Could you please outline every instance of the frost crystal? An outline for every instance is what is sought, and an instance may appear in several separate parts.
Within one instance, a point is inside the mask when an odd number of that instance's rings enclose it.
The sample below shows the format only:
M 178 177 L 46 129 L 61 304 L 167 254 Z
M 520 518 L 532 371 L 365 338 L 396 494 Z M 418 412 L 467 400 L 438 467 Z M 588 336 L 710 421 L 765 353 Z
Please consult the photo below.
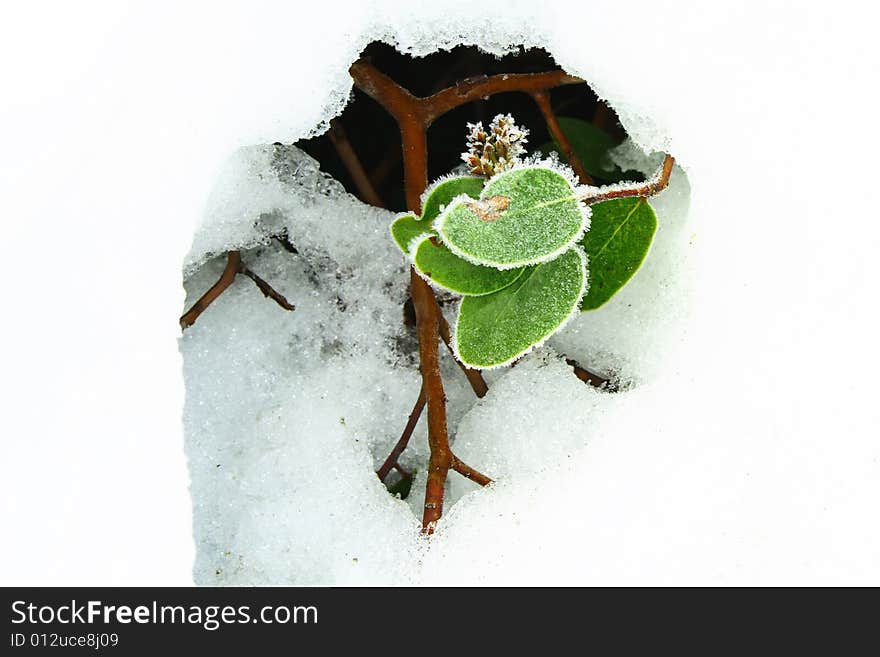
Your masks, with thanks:
M 462 154 L 462 158 L 468 166 L 471 173 L 490 177 L 495 174 L 515 167 L 520 162 L 520 156 L 525 152 L 524 145 L 527 141 L 528 130 L 517 126 L 511 114 L 504 115 L 499 114 L 491 121 L 488 132 L 484 128 L 482 122 L 468 125 L 469 132 L 467 139 L 468 151 Z

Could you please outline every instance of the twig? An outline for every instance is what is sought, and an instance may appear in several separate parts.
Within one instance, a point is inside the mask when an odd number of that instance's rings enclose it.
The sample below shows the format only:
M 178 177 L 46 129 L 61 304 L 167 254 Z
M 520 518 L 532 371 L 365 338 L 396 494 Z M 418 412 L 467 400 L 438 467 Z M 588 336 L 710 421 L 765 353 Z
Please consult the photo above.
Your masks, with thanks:
M 295 255 L 299 253 L 298 249 L 296 248 L 290 240 L 285 229 L 285 231 L 280 234 L 272 236 L 286 251 Z
M 216 283 L 200 298 L 196 301 L 190 309 L 181 316 L 179 322 L 182 329 L 185 329 L 192 325 L 204 310 L 232 284 L 239 270 L 241 263 L 240 251 L 230 251 L 227 255 L 227 263 L 225 269 Z
M 456 363 L 465 375 L 475 394 L 478 398 L 482 398 L 488 393 L 488 387 L 480 371 L 469 368 L 462 363 L 456 358 L 451 343 L 451 331 L 448 322 L 441 312 L 440 321 L 440 336 Z
M 425 406 L 426 398 L 424 387 L 422 387 L 416 402 L 410 414 L 404 429 L 398 441 L 382 465 L 376 472 L 380 480 L 384 481 L 392 469 L 396 468 L 403 473 L 399 466 L 398 459 L 407 446 L 410 439 Z
M 609 380 L 594 373 L 580 366 L 574 359 L 566 358 L 565 362 L 573 368 L 575 376 L 583 382 L 595 387 L 604 388 L 608 390 L 612 390 Z
M 546 90 L 539 90 L 531 93 L 544 118 L 551 135 L 558 145 L 582 184 L 587 185 L 593 185 L 594 181 L 584 167 L 580 159 L 575 152 L 568 138 L 564 133 L 551 106 L 549 94 Z
M 434 94 L 423 100 L 426 116 L 430 122 L 455 108 L 472 101 L 503 92 L 517 91 L 528 92 L 540 91 L 565 85 L 584 84 L 582 79 L 567 74 L 561 70 L 541 73 L 504 74 L 466 79 L 454 86 Z
M 608 124 L 611 114 L 610 109 L 607 104 L 600 100 L 597 104 L 592 121 L 594 126 L 600 129 L 605 130 Z
M 295 306 L 288 302 L 286 298 L 275 290 L 265 281 L 248 268 L 242 265 L 239 272 L 252 280 L 264 295 L 264 296 L 273 300 L 280 306 L 286 310 L 291 311 L 295 311 Z
M 386 205 L 377 192 L 350 143 L 341 122 L 337 119 L 332 119 L 330 123 L 328 136 L 358 190 L 359 197 L 364 202 L 371 205 L 384 208 Z
M 387 150 L 369 176 L 370 180 L 374 182 L 374 186 L 381 186 L 394 168 L 400 160 L 401 155 L 399 145 L 395 143 Z
M 490 484 L 493 480 L 487 476 L 472 468 L 456 457 L 453 458 L 452 468 L 461 475 L 482 486 Z
M 364 60 L 359 60 L 351 66 L 350 73 L 356 85 L 369 96 L 381 104 L 400 124 L 408 118 L 427 127 L 436 119 L 459 106 L 495 94 L 514 91 L 529 92 L 544 90 L 560 86 L 585 83 L 582 79 L 567 74 L 560 70 L 541 73 L 503 74 L 470 78 L 425 98 L 417 98 Z M 405 116 L 407 112 L 411 113 L 410 117 Z M 407 152 L 404 148 L 404 160 Z
M 587 204 L 591 204 L 614 199 L 637 197 L 646 197 L 655 195 L 667 187 L 674 163 L 674 158 L 670 155 L 666 155 L 662 166 L 652 178 L 642 183 L 625 183 L 609 185 L 601 187 L 589 187 L 582 198 Z
M 179 322 L 182 329 L 184 330 L 193 324 L 197 319 L 233 282 L 237 274 L 243 274 L 252 280 L 266 297 L 272 299 L 281 307 L 289 311 L 295 310 L 295 306 L 288 302 L 286 298 L 275 290 L 265 281 L 241 263 L 241 256 L 239 251 L 230 251 L 227 255 L 227 264 L 218 281 L 201 297 L 196 301 L 190 309 L 181 316 Z
M 520 91 L 532 94 L 562 85 L 584 83 L 580 79 L 558 71 L 542 73 L 501 75 L 469 79 L 425 98 L 418 98 L 364 60 L 359 60 L 351 66 L 349 72 L 356 86 L 384 107 L 397 121 L 401 134 L 405 185 L 408 208 L 417 213 L 421 211 L 420 195 L 427 186 L 427 129 L 436 118 L 461 105 L 500 92 Z M 442 513 L 445 482 L 450 468 L 480 483 L 488 483 L 490 479 L 459 461 L 450 449 L 445 406 L 446 399 L 439 367 L 438 344 L 442 327 L 442 318 L 436 298 L 429 285 L 411 269 L 411 293 L 416 316 L 421 371 L 428 415 L 428 439 L 430 452 L 422 528 L 424 533 L 431 534 Z M 664 165 L 665 181 L 662 177 L 655 186 L 642 187 L 641 195 L 658 192 L 669 178 Z M 610 188 L 588 188 L 600 194 L 628 195 L 623 186 L 616 186 L 612 192 Z

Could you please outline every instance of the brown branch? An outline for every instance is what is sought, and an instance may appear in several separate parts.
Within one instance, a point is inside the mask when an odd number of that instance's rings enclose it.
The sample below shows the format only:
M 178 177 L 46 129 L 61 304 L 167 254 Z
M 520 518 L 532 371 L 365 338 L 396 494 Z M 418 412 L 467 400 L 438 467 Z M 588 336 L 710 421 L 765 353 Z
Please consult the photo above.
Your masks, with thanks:
M 265 281 L 248 268 L 242 265 L 239 272 L 252 280 L 257 286 L 266 298 L 270 298 L 287 311 L 295 311 L 295 306 L 288 302 L 286 298 L 275 290 Z
M 580 79 L 558 71 L 542 73 L 501 75 L 469 79 L 425 98 L 418 98 L 363 59 L 351 65 L 350 73 L 355 85 L 385 108 L 396 120 L 401 131 L 404 175 L 407 203 L 410 210 L 417 213 L 421 210 L 420 195 L 427 186 L 427 129 L 436 118 L 463 104 L 501 92 L 520 91 L 542 98 L 541 93 L 556 86 L 583 83 Z M 423 388 L 428 414 L 428 439 L 430 451 L 422 528 L 424 533 L 431 534 L 442 513 L 445 482 L 450 468 L 484 486 L 492 480 L 456 459 L 450 448 L 446 415 L 446 399 L 439 367 L 438 345 L 442 332 L 446 334 L 444 341 L 449 345 L 449 328 L 442 316 L 435 296 L 429 285 L 411 269 L 411 296 L 415 310 Z M 665 185 L 669 174 L 664 164 L 665 180 L 662 176 L 652 188 L 649 184 L 648 193 L 655 193 Z M 613 193 L 621 194 L 624 186 L 619 186 Z
M 400 160 L 401 155 L 399 145 L 395 143 L 386 151 L 377 165 L 369 175 L 375 186 L 381 186 L 393 170 Z
M 575 376 L 583 382 L 595 387 L 604 388 L 610 390 L 612 389 L 609 380 L 594 373 L 582 367 L 573 359 L 568 358 L 564 361 L 573 368 Z
M 592 121 L 593 125 L 598 128 L 604 130 L 607 128 L 611 115 L 610 109 L 606 103 L 600 100 L 597 104 Z
M 483 76 L 464 80 L 456 85 L 436 93 L 422 100 L 425 108 L 424 113 L 429 123 L 446 113 L 466 103 L 503 92 L 518 91 L 531 93 L 561 86 L 585 83 L 582 79 L 567 74 L 561 70 L 541 73 L 500 74 L 487 77 Z
M 667 187 L 674 163 L 674 158 L 667 154 L 661 167 L 657 174 L 644 183 L 627 183 L 605 186 L 597 188 L 591 188 L 583 199 L 587 204 L 591 204 L 614 199 L 637 197 L 647 197 L 655 195 Z
M 196 301 L 190 309 L 181 316 L 179 322 L 182 329 L 185 329 L 193 324 L 203 311 L 232 284 L 241 266 L 241 259 L 239 251 L 230 251 L 227 255 L 227 263 L 225 269 L 216 283 L 200 298 Z
M 219 279 L 205 294 L 196 301 L 190 309 L 181 316 L 179 322 L 182 329 L 184 330 L 193 324 L 202 313 L 231 285 L 237 274 L 243 274 L 252 280 L 266 297 L 270 298 L 283 308 L 289 311 L 295 310 L 295 306 L 288 302 L 286 298 L 275 290 L 268 283 L 242 264 L 240 251 L 230 251 L 227 255 L 227 264 Z
M 422 123 L 425 128 L 442 115 L 462 105 L 497 93 L 517 91 L 530 93 L 560 86 L 585 83 L 582 79 L 567 74 L 560 70 L 541 73 L 503 74 L 470 78 L 425 98 L 416 97 L 363 59 L 351 65 L 350 73 L 357 87 L 379 103 L 400 122 L 407 119 Z M 403 156 L 406 160 L 406 149 Z
M 593 185 L 594 181 L 584 167 L 580 159 L 575 152 L 568 138 L 564 133 L 551 106 L 549 94 L 546 90 L 538 90 L 531 94 L 544 118 L 550 133 L 583 185 Z
M 462 363 L 456 358 L 451 343 L 451 333 L 449 323 L 441 313 L 440 320 L 440 336 L 456 363 L 465 375 L 475 394 L 478 398 L 482 398 L 488 393 L 488 387 L 484 380 L 480 371 L 469 368 Z
M 358 195 L 363 202 L 378 207 L 387 207 L 377 192 L 350 143 L 341 122 L 337 119 L 332 119 L 329 127 L 328 136 L 358 190 Z
M 410 414 L 404 429 L 398 441 L 382 465 L 376 472 L 380 480 L 384 481 L 392 469 L 396 468 L 406 477 L 397 460 L 407 446 L 424 408 L 426 401 L 425 391 L 423 386 L 420 391 L 418 398 Z
M 365 60 L 358 60 L 350 67 L 349 72 L 356 86 L 362 91 L 375 100 L 381 105 L 400 123 L 407 111 L 418 111 L 420 107 L 418 99 L 405 89 Z
M 442 513 L 445 482 L 454 459 L 449 443 L 445 404 L 446 398 L 439 366 L 439 350 L 440 310 L 433 292 L 428 284 L 411 269 L 410 274 L 411 294 L 415 311 L 421 370 L 428 414 L 428 439 L 430 451 L 423 519 L 423 531 L 431 534 Z M 423 100 L 416 97 L 366 62 L 360 61 L 352 65 L 350 72 L 355 84 L 378 102 L 397 120 L 401 133 L 406 195 L 408 207 L 417 214 L 421 209 L 420 195 L 427 186 L 427 129 L 429 121 Z
M 442 515 L 445 481 L 453 459 L 449 443 L 445 403 L 446 399 L 440 371 L 438 346 L 439 308 L 432 291 L 426 282 L 411 269 L 411 287 L 416 313 L 420 355 L 420 365 L 427 398 L 428 414 L 428 439 L 430 451 L 423 519 L 423 532 L 432 533 L 436 522 Z
M 461 475 L 482 486 L 490 484 L 493 480 L 487 476 L 472 468 L 456 457 L 453 457 L 452 468 Z

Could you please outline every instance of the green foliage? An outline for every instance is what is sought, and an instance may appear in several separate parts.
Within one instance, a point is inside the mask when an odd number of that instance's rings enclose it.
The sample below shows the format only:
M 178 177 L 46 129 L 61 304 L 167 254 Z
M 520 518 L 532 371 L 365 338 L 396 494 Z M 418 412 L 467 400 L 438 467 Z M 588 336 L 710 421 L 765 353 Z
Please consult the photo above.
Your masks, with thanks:
M 422 217 L 417 217 L 412 213 L 399 216 L 391 225 L 391 233 L 398 246 L 405 254 L 409 254 L 411 242 L 417 237 L 424 235 L 436 235 L 432 223 L 439 213 L 455 198 L 464 194 L 477 200 L 485 182 L 484 178 L 473 176 L 447 178 L 437 182 L 429 189 L 423 204 Z
M 512 285 L 490 295 L 464 298 L 461 305 L 454 338 L 455 348 L 460 359 L 464 364 L 476 368 L 488 368 L 510 363 L 556 332 L 577 309 L 586 284 L 586 259 L 580 248 L 575 247 L 552 261 L 528 268 Z
M 509 364 L 558 331 L 577 310 L 593 310 L 602 306 L 634 275 L 649 251 L 658 222 L 652 208 L 643 198 L 616 199 L 591 206 L 590 232 L 584 233 L 590 212 L 577 197 L 578 191 L 565 173 L 550 163 L 526 164 L 512 159 L 511 168 L 488 179 L 471 175 L 441 179 L 426 192 L 421 218 L 411 214 L 398 216 L 390 228 L 395 241 L 421 275 L 437 286 L 463 297 L 452 345 L 461 362 L 470 367 L 484 369 Z M 563 118 L 559 121 L 586 169 L 598 178 L 616 179 L 624 175 L 610 164 L 609 149 L 615 145 L 611 137 L 583 120 Z
M 562 253 L 581 236 L 585 228 L 587 215 L 577 198 L 570 182 L 560 173 L 548 167 L 535 166 L 515 169 L 494 176 L 481 191 L 478 201 L 457 199 L 435 219 L 434 226 L 443 241 L 455 254 L 473 262 L 502 269 L 536 264 L 553 258 Z
M 616 168 L 609 156 L 609 151 L 616 146 L 615 140 L 608 133 L 589 122 L 581 119 L 566 117 L 559 117 L 558 121 L 562 130 L 587 172 L 606 181 Z M 554 141 L 541 146 L 540 150 L 546 154 L 554 150 L 560 152 L 559 144 Z
M 456 256 L 442 243 L 435 243 L 428 235 L 412 246 L 411 255 L 416 269 L 434 283 L 452 292 L 463 295 L 478 296 L 492 293 L 504 288 L 514 282 L 523 272 L 522 268 L 506 270 L 500 270 L 490 267 L 474 264 Z
M 390 228 L 393 239 L 403 253 L 408 253 L 410 244 L 415 238 L 425 234 L 435 234 L 429 224 L 421 221 L 412 214 L 400 215 L 395 219 Z
M 421 219 L 426 222 L 433 222 L 443 209 L 451 203 L 458 196 L 465 194 L 475 199 L 479 198 L 480 193 L 485 183 L 485 178 L 476 176 L 462 176 L 442 179 L 430 188 L 424 200 Z
M 634 181 L 641 181 L 645 177 L 638 171 L 622 171 L 610 158 L 609 151 L 617 145 L 614 139 L 608 133 L 589 122 L 581 119 L 569 117 L 558 117 L 561 129 L 568 139 L 575 153 L 588 173 L 593 177 L 606 183 L 611 183 L 625 180 Z M 561 153 L 560 145 L 555 140 L 544 144 L 539 149 L 541 153 L 548 154 L 554 151 Z
M 590 266 L 590 287 L 581 304 L 581 310 L 594 310 L 606 303 L 635 274 L 649 251 L 657 226 L 656 214 L 644 198 L 629 198 L 608 201 L 593 205 L 590 231 L 582 238 L 581 243 L 588 255 Z

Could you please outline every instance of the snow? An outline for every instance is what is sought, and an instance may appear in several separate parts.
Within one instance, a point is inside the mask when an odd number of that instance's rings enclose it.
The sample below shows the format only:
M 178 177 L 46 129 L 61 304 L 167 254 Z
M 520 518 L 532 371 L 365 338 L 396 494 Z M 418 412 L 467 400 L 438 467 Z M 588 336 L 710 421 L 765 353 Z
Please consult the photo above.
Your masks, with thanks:
M 154 3 L 61 5 L 21 8 L 0 24 L 0 57 L 9 100 L 1 108 L 4 254 L 2 357 L 4 526 L 14 528 L 1 559 L 3 583 L 172 584 L 196 581 L 227 583 L 879 584 L 880 537 L 875 508 L 880 488 L 880 412 L 874 400 L 878 365 L 875 266 L 880 234 L 865 187 L 845 188 L 874 169 L 877 135 L 875 9 L 850 2 L 795 11 L 781 2 L 726 6 L 687 2 L 658 10 L 656 3 L 540 5 L 486 1 L 476 21 L 470 2 L 408 3 L 376 1 L 293 10 L 280 3 L 169 6 Z M 645 152 L 670 150 L 681 165 L 658 201 L 659 237 L 643 269 L 610 304 L 580 320 L 514 369 L 491 376 L 487 399 L 477 403 L 444 355 L 452 427 L 463 459 L 499 480 L 481 491 L 452 474 L 448 512 L 430 542 L 416 536 L 419 482 L 405 503 L 388 497 L 370 470 L 395 439 L 417 395 L 418 377 L 399 342 L 403 262 L 386 233 L 391 216 L 332 192 L 303 197 L 252 175 L 265 169 L 265 145 L 320 132 L 348 99 L 347 65 L 376 37 L 417 55 L 465 41 L 498 53 L 513 44 L 546 46 L 569 72 L 583 76 L 619 113 L 634 142 Z M 214 279 L 223 263 L 209 256 L 240 245 L 246 262 L 298 305 L 287 314 L 241 277 L 177 343 L 184 267 L 190 299 Z M 632 385 L 616 396 L 588 389 L 570 375 L 553 350 L 619 375 Z M 303 244 L 303 258 L 294 258 L 264 237 L 281 223 Z M 424 428 L 418 429 L 407 465 L 424 458 Z M 269 205 L 284 211 L 256 223 Z M 337 309 L 337 289 L 351 310 Z

